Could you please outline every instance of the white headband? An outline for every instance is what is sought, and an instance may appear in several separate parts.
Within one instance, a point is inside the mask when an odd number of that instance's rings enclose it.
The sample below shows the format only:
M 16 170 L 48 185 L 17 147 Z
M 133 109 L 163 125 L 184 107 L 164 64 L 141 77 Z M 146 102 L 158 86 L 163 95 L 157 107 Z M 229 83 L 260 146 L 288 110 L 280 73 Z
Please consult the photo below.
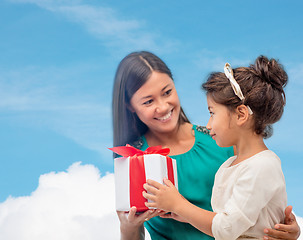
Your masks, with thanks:
M 224 67 L 224 72 L 226 76 L 229 80 L 233 90 L 236 96 L 238 96 L 240 100 L 244 100 L 245 98 L 243 94 L 239 85 L 235 79 L 233 75 L 233 71 L 229 63 L 226 63 Z M 250 107 L 247 105 L 248 110 L 250 115 L 254 114 L 253 113 Z

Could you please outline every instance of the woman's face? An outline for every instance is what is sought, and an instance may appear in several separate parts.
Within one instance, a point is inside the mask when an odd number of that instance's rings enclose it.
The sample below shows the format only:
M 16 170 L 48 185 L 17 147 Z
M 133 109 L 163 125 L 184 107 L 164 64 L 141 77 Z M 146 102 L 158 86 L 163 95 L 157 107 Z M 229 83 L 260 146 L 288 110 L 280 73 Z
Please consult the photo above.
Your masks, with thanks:
M 130 102 L 131 104 L 131 110 L 135 112 L 141 121 L 147 125 L 150 131 L 162 133 L 168 133 L 174 130 L 178 125 L 178 121 L 180 113 L 180 104 L 173 80 L 166 74 L 153 71 L 150 77 L 142 87 L 138 89 L 132 97 Z

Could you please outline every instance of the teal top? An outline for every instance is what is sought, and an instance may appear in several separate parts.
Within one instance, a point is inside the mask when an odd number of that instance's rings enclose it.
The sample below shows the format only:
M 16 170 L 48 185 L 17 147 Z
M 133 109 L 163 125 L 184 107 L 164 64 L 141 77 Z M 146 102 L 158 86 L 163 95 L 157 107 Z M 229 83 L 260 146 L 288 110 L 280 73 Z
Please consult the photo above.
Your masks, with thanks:
M 215 174 L 222 163 L 230 157 L 234 155 L 233 147 L 225 148 L 220 148 L 210 136 L 208 130 L 204 127 L 193 125 L 193 129 L 195 134 L 195 142 L 193 147 L 187 152 L 179 155 L 169 156 L 177 161 L 178 183 L 179 192 L 188 200 L 199 207 L 208 210 L 212 210 L 210 201 Z M 171 239 L 176 240 L 190 240 L 213 239 L 213 238 L 201 232 L 189 224 L 176 221 L 172 219 L 164 219 L 159 217 L 155 217 L 144 223 L 150 234 L 152 239 L 157 240 Z M 145 150 L 148 146 L 147 142 L 144 136 L 142 136 L 135 146 Z

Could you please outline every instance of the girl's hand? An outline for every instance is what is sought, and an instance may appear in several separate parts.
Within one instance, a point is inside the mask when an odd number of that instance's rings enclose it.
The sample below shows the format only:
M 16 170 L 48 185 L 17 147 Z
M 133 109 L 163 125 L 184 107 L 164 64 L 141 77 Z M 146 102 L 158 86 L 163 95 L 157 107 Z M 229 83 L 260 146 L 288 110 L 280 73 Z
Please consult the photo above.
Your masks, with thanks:
M 151 207 L 161 209 L 168 212 L 174 212 L 175 207 L 184 199 L 180 193 L 178 191 L 171 181 L 165 178 L 164 181 L 164 185 L 155 181 L 149 179 L 146 184 L 143 185 L 144 189 L 148 192 L 143 191 L 143 196 L 149 200 L 154 201 L 152 202 L 147 202 L 144 204 L 148 207 Z
M 284 239 L 295 240 L 299 238 L 300 234 L 300 228 L 293 213 L 292 212 L 292 206 L 288 206 L 285 210 L 285 217 L 284 224 L 277 224 L 275 225 L 275 229 L 264 229 L 264 231 L 267 235 L 268 236 L 264 236 L 264 239 L 273 240 L 280 239 Z
M 143 223 L 156 216 L 157 216 L 161 215 L 162 211 L 153 209 L 140 214 L 136 214 L 137 209 L 135 208 L 137 207 L 132 207 L 129 212 L 119 211 L 117 211 L 117 214 L 120 221 L 120 225 L 121 239 L 126 240 L 139 240 L 144 239 L 144 230 Z
M 180 222 L 188 223 L 187 221 L 180 216 L 174 213 L 167 213 L 163 215 L 160 215 L 161 218 L 170 218 L 176 220 Z

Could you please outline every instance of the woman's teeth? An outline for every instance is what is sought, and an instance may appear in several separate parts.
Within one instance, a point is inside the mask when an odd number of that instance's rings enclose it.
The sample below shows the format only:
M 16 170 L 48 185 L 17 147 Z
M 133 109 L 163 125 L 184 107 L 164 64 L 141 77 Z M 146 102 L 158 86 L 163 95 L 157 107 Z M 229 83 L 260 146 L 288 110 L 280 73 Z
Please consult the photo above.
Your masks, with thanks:
M 164 121 L 171 117 L 172 113 L 172 111 L 171 111 L 163 117 L 161 118 L 156 118 L 159 119 L 157 120 Z

